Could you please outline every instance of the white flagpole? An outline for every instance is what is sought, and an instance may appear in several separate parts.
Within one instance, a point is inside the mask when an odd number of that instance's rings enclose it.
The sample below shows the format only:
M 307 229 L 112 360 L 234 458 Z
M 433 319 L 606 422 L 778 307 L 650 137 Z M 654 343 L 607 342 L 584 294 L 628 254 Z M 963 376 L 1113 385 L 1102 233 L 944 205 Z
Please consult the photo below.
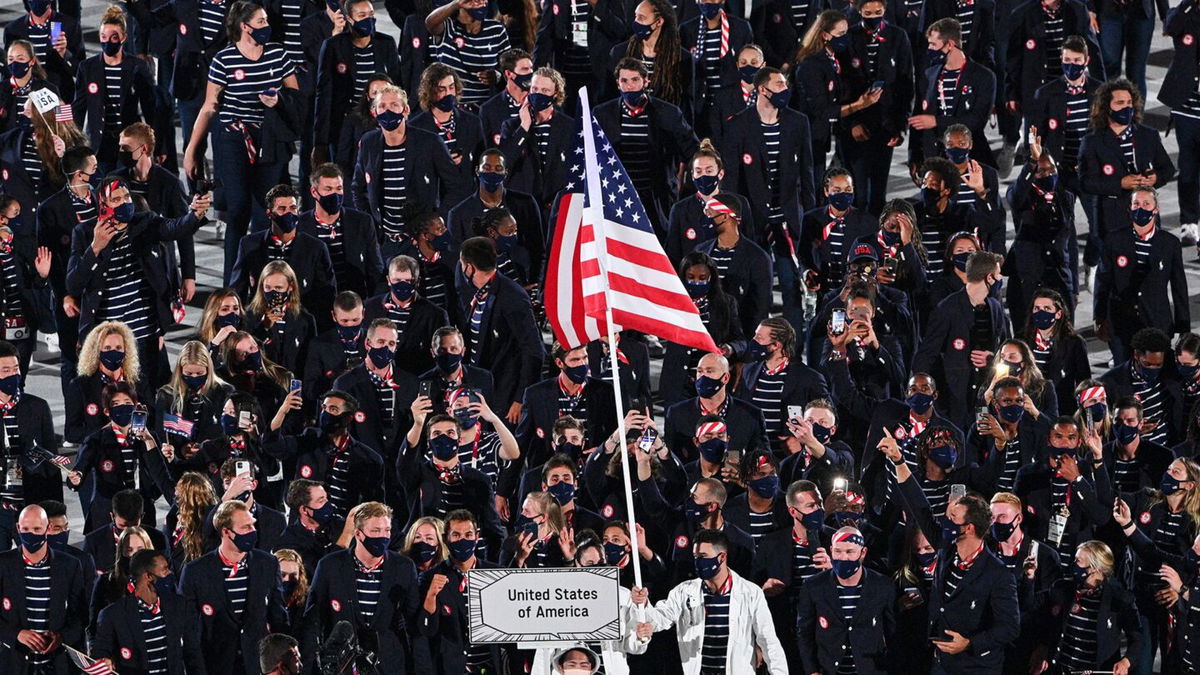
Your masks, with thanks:
M 583 119 L 585 170 L 588 205 L 585 209 L 585 221 L 592 223 L 598 263 L 604 277 L 606 325 L 615 401 L 618 420 L 619 440 L 615 451 L 622 454 L 621 466 L 624 484 L 628 526 L 631 545 L 630 559 L 633 566 L 635 586 L 642 587 L 639 546 L 631 477 L 626 446 L 626 431 L 617 352 L 617 343 L 615 339 L 610 286 L 607 280 L 607 242 L 603 219 L 602 196 L 593 129 L 594 120 L 591 115 L 587 88 L 579 88 L 580 108 Z

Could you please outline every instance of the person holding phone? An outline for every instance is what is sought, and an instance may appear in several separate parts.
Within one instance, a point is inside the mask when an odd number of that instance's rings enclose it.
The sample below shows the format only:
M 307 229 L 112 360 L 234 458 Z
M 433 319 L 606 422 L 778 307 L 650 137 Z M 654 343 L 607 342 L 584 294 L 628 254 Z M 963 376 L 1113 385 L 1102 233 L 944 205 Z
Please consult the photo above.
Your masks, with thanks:
M 933 645 L 933 661 L 948 672 L 975 669 L 997 672 L 1002 668 L 1005 648 L 1017 639 L 1019 632 L 1019 612 L 1015 580 L 1002 563 L 985 545 L 984 538 L 990 529 L 992 518 L 987 502 L 977 494 L 969 494 L 946 506 L 943 527 L 937 524 L 934 516 L 942 511 L 932 506 L 916 483 L 895 439 L 889 432 L 880 442 L 879 449 L 895 467 L 897 485 L 906 514 L 914 520 L 930 542 L 939 542 L 933 586 L 929 596 L 929 641 Z
M 715 237 L 701 242 L 694 249 L 709 256 L 720 274 L 724 291 L 737 303 L 742 334 L 753 333 L 754 327 L 770 313 L 772 280 L 770 257 L 761 247 L 742 232 L 741 225 L 744 212 L 739 196 L 728 193 L 718 193 L 705 200 L 703 214 L 713 222 Z
M 493 390 L 493 377 L 489 371 L 464 362 L 465 345 L 462 334 L 456 326 L 446 325 L 435 329 L 428 345 L 434 366 L 419 376 L 420 385 L 433 402 L 434 406 L 433 412 L 438 414 L 446 412 L 446 394 L 463 386 L 478 391 L 486 398 L 491 398 Z
M 884 19 L 889 4 L 881 0 L 857 0 L 856 5 L 860 20 L 851 23 L 848 34 L 850 39 L 848 54 L 851 63 L 860 63 L 859 77 L 845 79 L 847 99 L 855 100 L 872 91 L 879 91 L 878 101 L 843 118 L 838 137 L 840 150 L 858 188 L 855 193 L 855 206 L 870 214 L 881 214 L 887 195 L 887 170 L 896 147 L 902 144 L 907 127 L 908 104 L 914 97 L 913 42 L 910 38 L 904 16 Z M 913 3 L 904 1 L 905 7 Z
M 316 324 L 312 314 L 303 306 L 301 296 L 301 282 L 295 270 L 284 260 L 273 260 L 265 265 L 246 310 L 246 326 L 248 331 L 261 344 L 265 357 L 291 372 L 299 372 L 305 361 L 309 342 L 316 333 Z
M 995 381 L 985 396 L 989 403 L 980 409 L 974 424 L 967 432 L 966 446 L 971 455 L 968 462 L 984 464 L 992 455 L 1002 454 L 993 489 L 1001 491 L 1013 491 L 1019 469 L 1035 462 L 1051 427 L 1051 416 L 1028 413 L 1033 406 L 1029 400 L 1032 395 L 1017 377 L 1005 376 Z
M 260 481 L 267 477 L 266 471 L 248 459 L 229 457 L 220 466 L 220 478 L 223 490 L 220 502 L 237 500 L 249 506 L 251 515 L 255 518 L 258 535 L 256 546 L 259 550 L 270 552 L 275 550 L 286 526 L 286 520 L 282 512 L 259 502 L 256 498 L 256 493 L 260 487 Z M 209 528 L 216 506 L 209 511 L 207 521 Z M 276 468 L 276 472 L 281 472 L 282 468 Z
M 699 418 L 708 414 L 714 414 L 721 418 L 729 428 L 729 448 L 740 453 L 758 448 L 770 448 L 770 443 L 766 434 L 763 413 L 757 406 L 734 396 L 728 387 L 731 377 L 729 360 L 725 356 L 709 353 L 701 357 L 695 369 L 694 390 L 696 395 L 678 402 L 666 409 L 663 437 L 671 452 L 685 462 L 698 457 L 699 449 L 693 435 Z
M 104 412 L 111 422 L 87 438 L 81 446 L 75 463 L 67 477 L 69 486 L 74 490 L 80 490 L 86 475 L 92 479 L 88 486 L 91 491 L 85 529 L 89 531 L 111 522 L 111 501 L 117 492 L 127 489 L 134 489 L 140 493 L 145 501 L 145 512 L 150 516 L 145 520 L 152 525 L 155 519 L 153 504 L 160 492 L 173 495 L 173 482 L 167 472 L 165 460 L 154 435 L 143 426 L 136 434 L 132 428 L 133 418 L 138 400 L 137 392 L 127 383 L 115 382 L 105 386 L 102 397 Z
M 830 398 L 829 389 L 821 373 L 803 363 L 797 356 L 797 335 L 794 327 L 781 317 L 770 317 L 761 321 L 754 329 L 743 358 L 745 363 L 735 394 L 740 399 L 752 402 L 762 411 L 766 433 L 773 449 L 781 449 L 786 445 L 790 452 L 796 445 L 795 437 L 789 433 L 790 416 L 787 411 L 794 406 L 803 406 L 810 401 Z
M 335 297 L 331 314 L 333 326 L 315 336 L 309 343 L 303 374 L 302 390 L 307 401 L 312 401 L 321 392 L 328 391 L 335 379 L 365 359 L 365 345 L 362 338 L 364 315 L 363 300 L 355 291 L 342 291 Z
M 804 214 L 797 251 L 806 288 L 822 295 L 844 283 L 849 254 L 857 241 L 871 237 L 878 227 L 874 217 L 855 207 L 855 180 L 851 173 L 843 168 L 834 167 L 825 172 L 822 179 L 823 194 L 828 203 L 810 210 Z
M 78 17 L 65 14 L 56 9 L 53 0 L 28 0 L 25 5 L 27 11 L 21 20 L 11 20 L 4 26 L 3 41 L 6 46 L 18 40 L 26 40 L 34 46 L 39 60 L 46 65 L 48 70 L 54 73 L 54 80 L 65 100 L 69 100 L 75 87 L 71 81 L 78 67 L 85 59 L 84 43 Z

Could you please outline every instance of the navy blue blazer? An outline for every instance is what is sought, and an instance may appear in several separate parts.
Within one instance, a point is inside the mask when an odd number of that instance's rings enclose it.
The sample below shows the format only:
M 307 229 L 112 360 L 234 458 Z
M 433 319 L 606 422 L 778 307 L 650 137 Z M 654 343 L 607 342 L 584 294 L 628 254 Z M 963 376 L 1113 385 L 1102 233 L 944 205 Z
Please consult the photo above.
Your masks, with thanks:
M 935 66 L 924 69 L 918 80 L 916 114 L 933 114 L 936 119 L 936 128 L 915 133 L 909 144 L 910 162 L 920 164 L 925 158 L 942 156 L 942 141 L 946 128 L 954 124 L 964 124 L 971 130 L 973 138 L 985 138 L 984 132 L 994 103 L 997 84 L 995 75 L 987 66 L 975 60 L 969 60 L 961 70 L 957 81 L 958 89 L 953 108 L 946 113 L 941 112 L 937 83 L 944 66 Z M 973 145 L 971 156 L 982 163 L 994 165 L 990 149 L 984 144 Z
M 550 121 L 548 153 L 544 158 L 539 155 L 532 131 L 522 128 L 519 117 L 512 117 L 501 124 L 499 147 L 504 154 L 508 171 L 507 184 L 510 188 L 531 194 L 542 206 L 547 205 L 565 182 L 568 174 L 567 156 L 574 148 L 575 120 L 556 106 Z
M 241 617 L 235 617 L 226 594 L 220 551 L 211 551 L 184 566 L 180 581 L 181 593 L 187 604 L 187 611 L 194 617 L 206 671 L 214 673 L 243 671 L 249 673 L 258 671 L 258 642 L 275 628 L 288 625 L 282 597 L 279 564 L 273 555 L 254 548 L 246 554 L 241 564 L 248 567 L 248 600 L 244 605 Z
M 452 155 L 456 153 L 460 160 L 456 166 L 456 179 L 452 192 L 448 184 L 442 198 L 442 202 L 447 205 L 456 205 L 471 194 L 475 187 L 475 172 L 479 162 L 479 158 L 484 149 L 490 146 L 484 139 L 481 120 L 477 115 L 461 107 L 456 107 L 454 117 L 454 132 L 450 135 L 453 145 L 449 139 L 443 139 Z M 435 120 L 429 111 L 422 111 L 413 115 L 409 121 L 410 127 L 424 130 L 440 136 Z
M 337 290 L 333 267 L 327 246 L 313 235 L 297 231 L 295 237 L 287 248 L 284 259 L 292 267 L 300 286 L 299 290 L 304 306 L 315 310 L 314 301 L 326 296 L 330 306 Z M 230 287 L 237 291 L 242 298 L 252 297 L 259 281 L 262 270 L 272 259 L 268 253 L 273 230 L 268 228 L 244 235 L 239 242 L 238 254 L 230 278 Z M 347 248 L 348 257 L 351 251 Z
M 356 62 L 352 31 L 346 30 L 325 40 L 321 46 L 316 74 L 315 113 L 313 123 L 314 144 L 318 147 L 336 142 L 348 111 L 359 102 L 354 95 L 356 76 Z M 374 56 L 375 72 L 386 72 L 397 83 L 402 83 L 400 63 L 396 42 L 390 35 L 377 31 L 371 35 L 370 46 Z
M 132 595 L 127 595 L 100 612 L 98 625 L 91 652 L 92 658 L 108 658 L 120 672 L 132 675 L 146 675 L 149 671 L 149 659 L 138 599 Z M 159 594 L 160 609 L 165 625 L 167 671 L 170 675 L 203 672 L 204 660 L 197 637 L 196 615 L 189 611 L 181 596 L 172 593 L 165 595 Z
M 39 205 L 64 186 L 65 181 L 52 179 L 48 171 L 42 171 L 40 179 L 35 183 L 26 170 L 23 159 L 23 150 L 29 131 L 19 126 L 0 134 L 0 190 L 16 199 L 21 204 L 21 219 L 32 232 L 32 226 L 36 221 Z
M 448 559 L 421 574 L 419 597 L 423 603 L 434 575 L 441 574 L 447 576 L 448 582 L 437 595 L 437 611 L 431 614 L 419 606 L 417 617 L 420 633 L 427 641 L 434 674 L 466 673 L 465 650 L 469 635 L 469 611 L 464 590 L 465 575 Z M 478 556 L 472 569 L 492 569 L 499 566 Z M 492 647 L 492 663 L 499 664 L 499 647 Z
M 116 127 L 122 129 L 135 122 L 156 120 L 161 113 L 154 103 L 153 80 L 149 66 L 145 61 L 126 52 L 119 67 L 121 74 L 119 109 L 119 118 L 114 125 L 105 119 L 106 100 L 108 95 L 106 66 L 103 54 L 96 54 L 80 63 L 75 75 L 76 88 L 72 109 L 76 126 L 84 130 L 91 148 L 98 152 L 104 147 L 103 136 L 106 127 Z M 115 142 L 111 149 L 116 150 Z
M 587 24 L 587 35 L 588 51 L 595 57 L 591 59 L 592 75 L 596 82 L 605 82 L 613 76 L 606 56 L 615 44 L 629 36 L 633 9 L 629 0 L 598 0 L 590 9 L 592 19 Z M 549 66 L 563 70 L 568 50 L 572 44 L 572 3 L 568 0 L 550 0 L 542 6 L 533 55 L 534 67 Z
M 538 380 L 543 359 L 544 347 L 533 313 L 528 295 L 517 283 L 497 273 L 491 282 L 490 309 L 484 312 L 479 335 L 479 344 L 473 347 L 475 357 L 471 364 L 491 371 L 495 384 L 495 397 L 488 404 L 502 416 L 515 401 L 519 401 L 524 389 Z M 461 275 L 457 275 L 461 323 L 459 327 L 465 339 L 469 341 L 471 306 L 475 290 Z
M 356 631 L 360 645 L 379 656 L 379 673 L 400 674 L 410 672 L 411 646 L 410 636 L 417 633 L 417 612 L 422 598 L 418 594 L 416 567 L 411 559 L 393 551 L 387 551 L 379 569 L 380 579 L 378 601 L 369 621 L 365 621 L 358 605 L 358 592 L 356 578 L 356 561 L 353 550 L 348 548 L 328 554 L 317 565 L 304 612 L 302 653 L 305 663 L 314 663 L 320 643 L 329 636 L 336 623 L 347 620 Z
M 558 400 L 560 393 L 558 377 L 554 376 L 531 385 L 524 390 L 521 414 L 515 433 L 519 445 L 522 449 L 522 458 L 525 467 L 533 467 L 544 463 L 553 453 L 553 426 L 558 417 Z M 608 382 L 590 376 L 585 383 L 583 394 L 588 417 L 582 421 L 585 426 L 585 447 L 593 447 L 600 444 L 612 434 L 616 427 L 617 413 L 612 386 Z
M 723 291 L 737 300 L 742 335 L 753 335 L 759 323 L 770 315 L 774 277 L 771 258 L 760 246 L 746 236 L 742 236 L 732 250 L 728 273 L 720 280 Z M 714 238 L 697 245 L 695 249 L 711 256 L 718 240 Z
M 1047 60 L 1051 57 L 1049 45 L 1046 41 L 1046 13 L 1039 1 L 1027 0 L 1012 10 L 1008 20 L 1010 27 L 1006 54 L 1004 96 L 1007 101 L 1018 101 L 1023 107 L 1043 85 Z M 1091 27 L 1087 4 L 1081 0 L 1067 0 L 1059 5 L 1062 22 L 1062 35 L 1081 35 L 1087 43 L 1092 76 L 1104 80 L 1104 67 L 1096 35 Z M 1059 58 L 1057 52 L 1052 57 Z
M 20 675 L 32 672 L 27 660 L 30 654 L 29 649 L 17 641 L 17 634 L 28 627 L 26 596 L 25 566 L 22 549 L 18 547 L 0 553 L 0 595 L 5 600 L 0 608 L 0 670 L 7 674 Z M 87 606 L 85 582 L 86 575 L 77 559 L 67 554 L 49 551 L 50 581 L 49 609 L 46 629 L 57 634 L 62 643 L 80 647 L 83 643 Z M 60 648 L 51 656 L 51 671 L 59 675 L 65 675 L 73 670 L 64 650 Z
M 1190 309 L 1187 282 L 1182 260 L 1182 247 L 1178 238 L 1159 226 L 1150 240 L 1150 262 L 1144 268 L 1137 263 L 1136 236 L 1130 223 L 1124 229 L 1112 232 L 1105 237 L 1094 289 L 1094 316 L 1101 321 L 1108 322 L 1111 330 L 1129 337 L 1140 327 L 1155 327 L 1171 335 L 1190 331 Z M 1127 224 L 1129 210 L 1125 209 Z
M 908 103 L 914 96 L 915 78 L 913 49 L 906 32 L 903 28 L 892 23 L 893 15 L 889 15 L 879 34 L 882 41 L 877 45 L 876 67 L 874 72 L 867 72 L 865 66 L 868 61 L 869 46 L 875 41 L 859 21 L 851 25 L 849 33 L 851 42 L 849 59 L 843 59 L 852 71 L 852 76 L 844 80 L 847 86 L 846 100 L 855 100 L 869 89 L 875 81 L 883 81 L 882 95 L 876 104 L 843 118 L 841 127 L 847 131 L 857 124 L 863 124 L 877 143 L 907 132 Z
M 672 205 L 669 212 L 665 248 L 665 252 L 673 264 L 677 265 L 685 254 L 692 251 L 699 243 L 707 241 L 716 237 L 716 231 L 711 221 L 704 214 L 704 203 L 696 193 L 684 196 Z M 756 242 L 761 242 L 749 201 L 742 195 L 722 190 L 726 194 L 732 194 L 741 207 L 742 219 L 738 229 L 744 237 Z
M 406 135 L 403 145 L 406 151 L 405 178 L 406 199 L 431 210 L 449 207 L 441 201 L 441 194 L 461 191 L 458 170 L 440 137 L 425 130 L 406 125 Z M 360 138 L 352 184 L 353 202 L 352 207 L 374 216 L 377 233 L 381 231 L 383 196 L 383 134 L 381 129 L 375 128 Z
M 771 447 L 765 432 L 765 423 L 762 412 L 755 405 L 733 396 L 726 385 L 727 406 L 724 418 L 729 432 L 729 450 L 747 452 L 756 449 L 767 449 Z M 690 461 L 698 457 L 698 450 L 694 441 L 697 422 L 702 415 L 699 397 L 690 397 L 670 406 L 665 413 L 664 441 L 672 453 L 684 461 Z
M 1200 32 L 1200 18 L 1195 0 L 1185 0 L 1165 14 L 1163 21 L 1163 33 L 1171 37 L 1174 49 L 1172 60 L 1158 93 L 1159 101 L 1171 108 L 1178 108 L 1186 102 L 1194 88 L 1196 78 L 1200 73 L 1197 62 L 1198 54 L 1194 36 Z
M 398 337 L 395 359 L 396 366 L 414 376 L 432 368 L 434 363 L 430 348 L 432 336 L 437 329 L 449 325 L 450 321 L 446 312 L 423 297 L 416 296 L 409 307 L 410 314 Z M 364 316 L 362 326 L 367 328 L 376 318 L 389 318 L 388 310 L 383 304 L 392 302 L 390 291 L 385 289 L 384 293 L 368 299 L 364 301 Z
M 324 482 L 328 480 L 333 446 L 328 437 L 317 429 L 308 427 L 299 435 L 283 435 L 273 431 L 264 438 L 264 448 L 266 452 L 291 465 L 296 467 L 295 477 Z M 383 481 L 379 480 L 383 473 L 383 461 L 380 455 L 361 441 L 351 438 L 348 448 L 350 467 L 348 473 L 350 482 L 348 501 L 353 504 L 369 501 L 384 501 Z
M 1130 173 L 1154 173 L 1156 177 L 1155 188 L 1160 188 L 1175 177 L 1176 167 L 1163 146 L 1159 132 L 1151 127 L 1135 122 L 1133 132 L 1134 167 L 1130 172 L 1120 140 L 1109 127 L 1091 131 L 1083 138 L 1080 146 L 1078 172 L 1081 188 L 1084 193 L 1098 196 L 1100 200 L 1098 211 L 1101 238 L 1114 231 L 1131 230 L 1129 202 L 1130 192 L 1120 187 L 1121 180 Z
M 364 299 L 382 290 L 386 285 L 386 275 L 374 222 L 370 215 L 352 208 L 347 203 L 339 214 L 339 235 L 342 239 L 346 271 L 345 278 L 337 279 L 337 291 L 354 291 Z M 297 232 L 317 238 L 317 226 L 314 209 L 300 213 Z
M 501 205 L 511 212 L 518 226 L 518 242 L 529 254 L 530 266 L 537 280 L 541 280 L 546 249 L 546 225 L 543 221 L 542 210 L 530 194 L 511 189 L 505 188 L 501 197 Z M 446 217 L 446 226 L 456 241 L 460 243 L 474 236 L 473 224 L 475 219 L 481 217 L 487 210 L 476 191 L 467 196 L 452 207 Z M 475 180 L 472 175 L 471 180 L 473 185 Z
M 384 458 L 394 459 L 398 445 L 413 422 L 409 404 L 417 397 L 418 385 L 415 376 L 393 367 L 392 379 L 398 386 L 395 392 L 396 406 L 391 423 L 386 429 L 381 422 L 379 396 L 365 364 L 356 366 L 337 378 L 332 385 L 334 389 L 345 391 L 355 397 L 359 403 L 359 410 L 356 414 L 356 422 L 351 429 L 352 436 Z
M 839 582 L 831 570 L 821 572 L 807 580 L 800 588 L 796 603 L 796 626 L 800 657 L 805 672 L 836 672 L 845 645 L 849 644 L 855 671 L 861 675 L 882 675 L 891 671 L 888 656 L 895 627 L 895 586 L 889 578 L 871 569 L 863 569 L 859 586 L 859 598 L 852 618 L 847 622 L 839 596 Z

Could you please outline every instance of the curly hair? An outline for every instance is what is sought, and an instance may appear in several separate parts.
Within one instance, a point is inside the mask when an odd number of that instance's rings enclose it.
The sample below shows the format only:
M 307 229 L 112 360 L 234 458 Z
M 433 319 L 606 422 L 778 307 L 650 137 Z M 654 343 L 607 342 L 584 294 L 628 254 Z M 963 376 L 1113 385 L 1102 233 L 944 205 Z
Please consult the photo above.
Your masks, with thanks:
M 443 63 L 433 63 L 422 72 L 418 89 L 418 102 L 421 109 L 426 111 L 430 110 L 439 99 L 437 95 L 437 88 L 440 82 L 447 77 L 452 77 L 456 96 L 461 96 L 463 88 L 462 82 L 456 71 Z
M 299 553 L 292 549 L 283 548 L 275 551 L 274 555 L 279 563 L 288 562 L 297 564 L 298 569 L 297 584 L 291 594 L 284 600 L 286 605 L 290 607 L 302 605 L 308 596 L 309 588 L 309 580 L 303 559 Z
M 115 334 L 121 336 L 125 358 L 121 368 L 122 379 L 135 387 L 139 380 L 140 372 L 137 342 L 131 329 L 124 323 L 117 321 L 106 321 L 95 326 L 88 334 L 80 348 L 76 374 L 87 376 L 94 375 L 99 369 L 99 355 L 101 347 L 108 336 Z
M 1093 95 L 1088 127 L 1089 131 L 1096 131 L 1108 128 L 1110 107 L 1115 91 L 1125 91 L 1130 94 L 1134 111 L 1134 115 L 1131 125 L 1136 125 L 1141 122 L 1143 113 L 1143 101 L 1138 88 L 1129 80 L 1125 78 L 1119 78 L 1102 83 Z
M 184 473 L 176 484 L 175 492 L 177 511 L 176 532 L 181 532 L 179 545 L 183 551 L 183 562 L 189 562 L 205 554 L 207 550 L 204 534 L 204 528 L 206 516 L 210 509 L 219 503 L 210 479 L 198 472 L 190 471 Z
M 643 0 L 650 5 L 657 19 L 661 18 L 663 22 L 655 47 L 655 55 L 653 59 L 653 73 L 649 84 L 655 96 L 676 105 L 680 105 L 684 94 L 681 85 L 681 44 L 678 27 L 678 21 L 674 6 L 669 0 Z M 644 41 L 633 38 L 628 41 L 625 56 L 642 59 L 644 55 Z

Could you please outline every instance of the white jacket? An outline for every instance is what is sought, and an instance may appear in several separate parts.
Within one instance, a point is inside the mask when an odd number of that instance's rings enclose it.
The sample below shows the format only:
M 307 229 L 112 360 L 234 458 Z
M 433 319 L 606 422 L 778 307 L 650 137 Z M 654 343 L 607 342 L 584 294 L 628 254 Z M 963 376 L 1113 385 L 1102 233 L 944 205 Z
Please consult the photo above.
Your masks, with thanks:
M 763 593 L 760 587 L 729 570 L 733 582 L 731 588 L 729 637 L 725 670 L 728 675 L 754 675 L 755 644 L 761 648 L 770 675 L 788 675 L 788 669 L 785 654 L 775 632 L 774 624 Z M 683 670 L 686 675 L 700 674 L 705 612 L 701 579 L 693 579 L 682 583 L 671 590 L 667 598 L 646 611 L 646 620 L 652 622 L 657 632 L 676 625 Z
M 648 647 L 648 640 L 645 644 L 638 640 L 636 634 L 637 621 L 649 621 L 638 616 L 644 612 L 632 604 L 630 591 L 623 587 L 618 587 L 621 625 L 625 635 L 619 640 L 601 642 L 601 657 L 605 673 L 609 675 L 629 675 L 630 671 L 625 654 L 644 654 Z M 586 646 L 583 642 L 576 645 L 567 644 L 551 648 L 540 648 L 536 650 L 531 670 L 531 675 L 544 675 L 552 673 L 553 658 L 564 650 L 577 646 Z

